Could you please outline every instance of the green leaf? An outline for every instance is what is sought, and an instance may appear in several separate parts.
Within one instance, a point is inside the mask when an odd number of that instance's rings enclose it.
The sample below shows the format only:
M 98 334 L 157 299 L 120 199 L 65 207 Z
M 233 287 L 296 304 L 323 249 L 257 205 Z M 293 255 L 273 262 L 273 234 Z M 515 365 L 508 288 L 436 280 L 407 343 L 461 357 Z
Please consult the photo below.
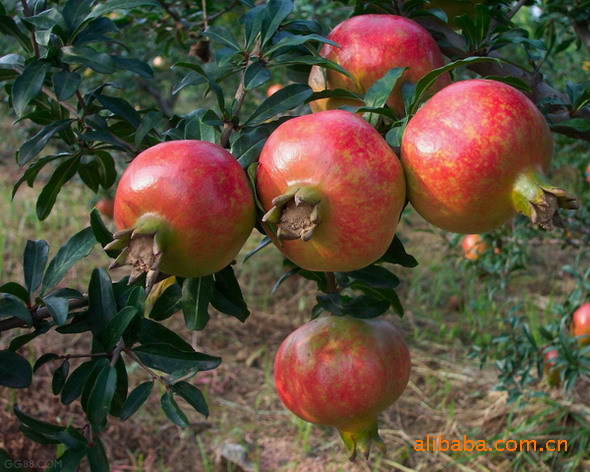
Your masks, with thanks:
M 186 62 L 179 62 L 174 65 L 173 68 L 181 67 L 183 68 L 187 68 L 195 72 L 209 83 L 209 88 L 213 91 L 216 96 L 217 101 L 219 109 L 223 114 L 225 111 L 225 101 L 222 88 L 218 84 L 200 65 L 192 63 Z M 180 89 L 176 86 L 174 94 Z
M 27 427 L 41 434 L 51 436 L 49 437 L 54 437 L 65 430 L 66 428 L 62 426 L 55 425 L 51 423 L 45 422 L 37 419 L 25 413 L 15 404 L 13 410 L 16 416 L 21 423 Z
M 566 127 L 575 129 L 577 131 L 584 133 L 590 131 L 590 120 L 582 118 L 572 118 L 574 119 L 567 120 L 554 125 L 554 127 Z
M 322 67 L 336 71 L 352 79 L 349 73 L 343 67 L 336 63 L 320 56 L 280 56 L 270 62 L 269 66 L 275 66 L 282 65 L 280 66 L 293 65 L 318 65 Z M 356 97 L 358 97 L 357 93 L 346 91 Z M 335 89 L 339 91 L 344 89 Z
M 253 43 L 256 38 L 261 31 L 263 18 L 266 13 L 265 9 L 265 5 L 258 5 L 248 11 L 244 17 L 244 31 L 245 35 L 246 49 L 249 50 Z
M 38 95 L 41 90 L 46 74 L 51 68 L 51 64 L 40 60 L 36 60 L 27 65 L 20 76 L 15 79 L 12 89 L 12 102 L 16 114 L 20 117 L 31 100 Z
M 33 367 L 33 372 L 37 372 L 38 369 L 43 365 L 50 361 L 60 359 L 60 356 L 54 353 L 47 353 L 42 355 L 42 356 L 38 358 Z
M 207 37 L 217 42 L 226 46 L 234 51 L 239 52 L 242 50 L 240 46 L 236 40 L 233 36 L 230 30 L 223 26 L 214 25 L 207 28 L 202 34 Z
M 59 120 L 43 128 L 30 139 L 23 144 L 17 153 L 17 161 L 21 166 L 27 163 L 36 156 L 37 156 L 51 138 L 57 133 L 69 128 L 71 123 L 76 120 L 70 119 L 65 120 Z
M 93 269 L 88 290 L 89 312 L 88 318 L 92 331 L 95 336 L 103 333 L 109 321 L 113 319 L 117 313 L 117 306 L 114 295 L 112 282 L 108 273 L 103 268 Z
M 32 325 L 33 321 L 32 316 L 29 310 L 18 300 L 9 295 L 5 295 L 0 298 L 0 318 L 15 317 L 20 319 L 26 322 L 27 324 Z
M 41 328 L 35 330 L 35 331 L 31 332 L 18 336 L 12 338 L 9 345 L 8 350 L 15 352 L 23 346 L 25 345 L 42 334 L 46 333 L 50 327 L 48 324 L 44 324 Z
M 185 381 L 175 383 L 172 387 L 172 391 L 184 399 L 198 412 L 207 418 L 209 414 L 209 411 L 205 397 L 197 387 Z
M 144 78 L 149 79 L 153 78 L 153 71 L 149 65 L 143 61 L 134 58 L 130 58 L 115 56 L 111 56 L 112 61 L 117 69 L 126 71 L 134 73 Z
M 265 64 L 260 61 L 255 61 L 250 64 L 247 67 L 244 74 L 244 84 L 246 90 L 251 90 L 263 84 L 271 79 L 271 73 L 267 68 Z
M 110 472 L 110 467 L 108 458 L 106 454 L 104 446 L 102 442 L 99 437 L 95 437 L 93 446 L 88 450 L 87 456 L 90 468 L 90 472 Z
M 313 92 L 309 86 L 305 84 L 291 84 L 279 90 L 260 104 L 246 121 L 245 124 L 252 126 L 259 124 L 279 114 L 292 109 L 304 103 L 306 99 L 310 97 Z
M 119 356 L 115 364 L 115 368 L 117 371 L 117 381 L 114 394 L 109 412 L 111 416 L 119 417 L 124 403 L 126 401 L 129 388 L 129 380 L 127 370 L 123 356 Z
M 267 236 L 263 237 L 255 248 L 247 253 L 244 257 L 243 262 L 244 263 L 253 256 L 257 253 L 264 248 L 268 246 L 272 243 L 271 239 Z
M 160 112 L 156 111 L 152 111 L 147 113 L 142 116 L 141 121 L 139 125 L 135 134 L 135 146 L 139 147 L 141 143 L 151 130 L 152 131 L 159 124 L 162 119 L 164 115 Z
M 525 94 L 529 95 L 533 92 L 529 84 L 523 80 L 517 77 L 509 76 L 486 76 L 485 79 L 498 81 L 507 84 L 524 92 Z
M 298 35 L 288 34 L 270 47 L 264 50 L 264 55 L 269 56 L 278 51 L 282 48 L 289 47 L 298 46 L 310 41 L 317 41 L 321 43 L 329 44 L 336 47 L 339 47 L 338 44 L 328 39 L 324 36 L 318 34 Z
M 115 24 L 108 17 L 101 17 L 89 21 L 78 31 L 74 33 L 71 44 L 75 46 L 95 42 L 102 42 L 113 41 L 105 34 L 107 33 L 120 31 Z M 110 57 L 115 61 L 115 55 Z M 114 65 L 118 67 L 118 63 Z
M 261 32 L 262 46 L 270 40 L 277 30 L 282 22 L 287 18 L 289 14 L 294 10 L 293 0 L 269 0 L 266 6 L 262 24 Z
M 366 106 L 371 107 L 381 107 L 385 106 L 387 100 L 404 73 L 408 68 L 395 67 L 391 69 L 381 78 L 374 83 L 366 92 L 364 100 Z
M 19 298 L 26 303 L 30 301 L 29 293 L 26 288 L 19 284 L 15 282 L 8 282 L 0 286 L 0 293 L 4 293 L 12 295 Z
M 91 227 L 88 227 L 72 236 L 58 251 L 54 258 L 50 262 L 44 276 L 42 285 L 43 289 L 43 293 L 52 288 L 59 283 L 67 271 L 80 260 L 88 255 L 96 243 Z
M 64 184 L 76 174 L 80 161 L 80 157 L 76 156 L 61 163 L 55 170 L 48 182 L 40 193 L 36 205 L 36 213 L 39 220 L 43 221 L 48 217 Z
M 62 364 L 53 371 L 52 386 L 52 391 L 54 395 L 58 395 L 61 391 L 64 385 L 68 375 L 69 371 L 69 362 L 67 359 L 62 362 Z
M 155 320 L 160 321 L 168 318 L 177 312 L 181 310 L 181 306 L 182 288 L 176 283 L 167 288 L 158 298 L 155 302 L 149 314 L 149 317 Z
M 197 367 L 202 371 L 215 369 L 221 362 L 220 358 L 197 352 L 192 352 L 182 351 L 169 344 L 163 343 L 154 343 L 152 344 L 147 344 L 134 348 L 133 351 L 140 359 L 147 366 L 167 373 L 171 373 L 175 371 Z
M 377 262 L 386 262 L 400 265 L 404 267 L 411 268 L 418 266 L 418 261 L 412 256 L 406 252 L 404 247 L 401 241 L 396 234 L 391 244 L 385 253 Z
M 250 313 L 246 303 L 243 298 L 242 292 L 232 267 L 229 265 L 220 271 L 214 274 L 215 283 L 214 292 L 211 301 L 212 306 L 222 313 L 232 316 L 243 322 L 246 320 Z
M 65 46 L 61 48 L 62 54 L 62 61 L 67 64 L 77 65 L 78 64 L 86 66 L 100 73 L 109 74 L 114 72 L 116 68 L 115 63 L 109 55 L 105 53 L 101 53 L 89 46 Z
M 0 33 L 11 36 L 15 37 L 20 43 L 23 48 L 29 53 L 33 53 L 33 48 L 31 40 L 29 36 L 22 32 L 18 26 L 12 18 L 4 14 L 0 15 Z
M 20 355 L 8 350 L 0 350 L 0 385 L 12 388 L 26 388 L 31 385 L 33 371 L 28 361 Z
M 345 273 L 347 276 L 351 277 L 357 281 L 375 288 L 390 289 L 394 289 L 399 285 L 400 281 L 398 277 L 387 269 L 376 265 L 371 265 L 362 269 Z
M 120 416 L 120 420 L 124 421 L 131 417 L 148 399 L 153 387 L 154 383 L 153 381 L 149 381 L 141 384 L 136 387 L 129 395 L 122 408 Z
M 13 54 L 8 54 L 0 57 L 0 69 L 7 70 L 20 70 L 24 68 L 25 62 L 23 57 L 17 54 L 11 53 Z
M 390 303 L 387 299 L 377 298 L 366 294 L 354 298 L 345 300 L 344 307 L 344 313 L 354 317 L 366 319 L 374 318 L 382 315 L 390 308 Z
M 143 318 L 142 321 L 141 331 L 139 340 L 143 345 L 158 343 L 163 343 L 171 345 L 178 350 L 185 351 L 190 353 L 194 352 L 192 346 L 176 333 L 161 324 L 151 320 Z
M 95 362 L 91 361 L 87 361 L 77 367 L 66 381 L 61 392 L 61 400 L 62 404 L 67 405 L 71 403 L 80 396 L 85 385 L 93 370 Z M 42 359 L 40 358 L 38 362 Z
M 115 391 L 117 380 L 117 372 L 115 367 L 108 365 L 100 370 L 90 393 L 86 410 L 89 422 L 99 431 L 104 427 Z
M 80 85 L 81 81 L 81 76 L 77 72 L 59 71 L 53 75 L 53 85 L 56 96 L 60 101 L 66 100 L 73 96 Z
M 189 421 L 185 414 L 180 408 L 174 399 L 172 394 L 169 392 L 167 392 L 162 395 L 161 400 L 161 405 L 162 409 L 167 417 L 175 424 L 181 427 L 185 427 L 189 426 Z
M 237 158 L 242 168 L 248 168 L 248 166 L 257 161 L 264 145 L 268 137 L 272 132 L 273 128 L 266 126 L 259 126 L 248 132 L 242 132 L 238 138 L 233 142 L 231 150 L 232 155 Z
M 95 1 L 96 0 L 68 0 L 64 6 L 62 13 L 69 31 L 72 32 L 76 30 L 90 13 Z
M 101 335 L 101 339 L 103 342 L 104 347 L 106 351 L 111 351 L 116 345 L 123 335 L 130 324 L 138 314 L 138 312 L 136 308 L 132 306 L 126 306 L 111 319 L 108 322 Z
M 137 111 L 125 100 L 121 98 L 102 95 L 98 95 L 97 98 L 101 104 L 115 115 L 120 117 L 126 120 L 136 128 L 138 127 L 141 121 L 141 117 Z
M 199 278 L 189 278 L 185 279 L 182 288 L 182 296 L 180 304 L 184 315 L 185 324 L 188 329 L 192 331 L 202 330 L 207 324 L 209 320 L 208 306 L 213 294 L 214 286 L 213 276 L 206 276 Z
M 87 449 L 83 448 L 84 449 L 68 449 L 60 456 L 55 461 L 51 461 L 51 466 L 46 469 L 46 472 L 76 472 L 80 463 L 87 453 Z
M 128 10 L 139 7 L 143 6 L 147 6 L 160 7 L 159 1 L 155 0 L 111 0 L 106 4 L 101 4 L 95 8 L 89 16 L 91 18 L 102 16 L 113 11 L 118 10 Z
M 47 308 L 52 318 L 58 326 L 64 325 L 67 320 L 69 309 L 69 303 L 67 299 L 58 297 L 49 296 L 43 299 L 43 302 Z

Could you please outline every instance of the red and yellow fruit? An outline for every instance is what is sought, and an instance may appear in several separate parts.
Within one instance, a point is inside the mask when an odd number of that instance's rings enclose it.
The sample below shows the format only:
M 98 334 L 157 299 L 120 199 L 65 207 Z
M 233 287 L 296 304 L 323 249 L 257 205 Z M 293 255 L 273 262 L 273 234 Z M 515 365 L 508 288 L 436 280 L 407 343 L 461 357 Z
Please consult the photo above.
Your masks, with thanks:
M 564 191 L 548 183 L 543 173 L 549 168 L 553 148 L 550 130 L 541 113 L 525 95 L 511 86 L 492 80 L 474 79 L 455 83 L 434 95 L 410 120 L 402 137 L 401 156 L 407 180 L 409 200 L 418 213 L 432 224 L 446 230 L 464 234 L 487 232 L 506 222 L 519 211 L 546 230 L 561 224 L 557 208 L 577 208 L 576 201 Z
M 266 214 L 263 219 L 265 230 L 284 255 L 301 267 L 309 270 L 348 271 L 360 269 L 372 263 L 384 254 L 393 239 L 399 217 L 405 201 L 405 181 L 399 159 L 375 129 L 357 115 L 346 111 L 334 110 L 294 118 L 282 124 L 269 137 L 261 153 L 256 178 L 257 192 Z
M 561 379 L 560 374 L 561 368 L 555 366 L 556 362 L 555 360 L 558 356 L 558 352 L 557 349 L 552 349 L 545 352 L 543 358 L 543 368 L 544 376 L 550 386 L 557 386 L 561 383 Z
M 113 218 L 114 210 L 114 200 L 111 198 L 102 198 L 96 202 L 95 206 L 98 211 L 104 216 L 109 218 Z
M 577 342 L 582 346 L 590 345 L 590 302 L 581 305 L 578 309 L 576 309 L 572 316 L 571 329 L 572 335 L 575 337 L 580 337 Z
M 387 101 L 387 105 L 398 115 L 403 114 L 404 108 L 401 92 L 401 82 L 415 82 L 431 70 L 444 66 L 444 60 L 436 42 L 426 29 L 410 19 L 394 15 L 357 15 L 337 25 L 327 37 L 341 47 L 326 44 L 321 48 L 320 55 L 342 66 L 353 77 L 351 79 L 336 71 L 313 66 L 309 78 L 309 85 L 315 92 L 327 89 L 345 89 L 356 93 L 363 94 L 390 69 L 398 67 L 408 67 Z M 338 108 L 343 105 L 361 105 L 359 101 L 339 98 L 327 98 L 313 101 L 309 104 L 314 112 Z M 450 80 L 448 74 L 443 74 L 430 89 L 433 93 L 449 84 Z
M 282 343 L 276 355 L 274 366 L 275 385 L 278 395 L 287 408 L 302 419 L 313 423 L 337 427 L 353 461 L 358 449 L 367 456 L 372 442 L 383 448 L 383 442 L 379 439 L 377 421 L 378 415 L 396 401 L 404 390 L 409 379 L 411 364 L 409 350 L 399 330 L 384 319 L 363 320 L 346 316 L 328 316 L 311 321 L 290 334 Z
M 253 196 L 245 174 L 234 157 L 218 145 L 204 141 L 182 140 L 161 143 L 144 151 L 133 160 L 122 176 L 116 193 L 114 213 L 115 224 L 119 232 L 112 246 L 126 248 L 121 257 L 117 261 L 118 265 L 131 264 L 137 273 L 148 272 L 158 264 L 161 271 L 168 274 L 186 277 L 201 277 L 218 271 L 232 261 L 252 231 L 255 219 L 255 210 Z
M 282 89 L 284 87 L 280 84 L 272 84 L 267 88 L 266 95 L 268 97 L 272 96 L 275 93 Z
M 478 234 L 469 234 L 464 237 L 461 242 L 461 246 L 464 252 L 464 255 L 466 259 L 474 261 L 476 260 L 486 251 L 487 247 L 486 243 L 484 242 Z
M 590 182 L 590 163 L 586 169 L 585 174 L 586 180 L 589 184 Z

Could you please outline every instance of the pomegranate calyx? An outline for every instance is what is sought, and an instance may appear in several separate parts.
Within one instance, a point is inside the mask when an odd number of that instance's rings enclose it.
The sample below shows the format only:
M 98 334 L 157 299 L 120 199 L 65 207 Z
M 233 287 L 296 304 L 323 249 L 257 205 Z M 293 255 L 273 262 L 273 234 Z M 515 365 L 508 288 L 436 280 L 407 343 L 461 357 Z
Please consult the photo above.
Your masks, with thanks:
M 295 240 L 300 239 L 304 241 L 309 241 L 321 222 L 320 208 L 320 204 L 322 200 L 320 193 L 316 190 L 310 187 L 291 187 L 285 194 L 275 197 L 272 201 L 273 207 L 263 216 L 262 221 L 267 223 L 271 223 L 277 225 L 277 237 L 282 240 Z
M 374 419 L 360 427 L 341 429 L 339 431 L 340 435 L 349 454 L 349 461 L 355 461 L 358 452 L 360 451 L 366 459 L 369 459 L 371 448 L 374 444 L 381 452 L 385 453 L 385 445 L 378 433 L 378 424 L 377 419 Z
M 570 209 L 578 209 L 579 206 L 575 198 L 567 193 L 563 189 L 545 184 L 540 176 L 536 174 L 523 174 L 516 181 L 513 192 L 513 201 L 515 209 L 519 212 L 530 218 L 531 222 L 538 225 L 545 230 L 550 231 L 557 227 L 563 227 L 563 223 L 558 211 L 559 208 Z

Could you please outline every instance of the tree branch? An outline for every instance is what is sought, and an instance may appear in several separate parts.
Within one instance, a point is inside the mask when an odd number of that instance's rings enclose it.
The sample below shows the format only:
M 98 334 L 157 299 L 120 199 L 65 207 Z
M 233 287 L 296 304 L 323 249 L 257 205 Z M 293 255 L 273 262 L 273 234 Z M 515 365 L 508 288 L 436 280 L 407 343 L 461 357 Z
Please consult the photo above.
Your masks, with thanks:
M 575 32 L 588 52 L 590 52 L 590 32 L 588 27 L 588 23 L 583 23 L 575 21 L 574 20 L 573 25 Z
M 6 331 L 16 328 L 27 327 L 27 323 L 25 321 L 15 317 L 12 317 L 7 319 L 0 321 L 0 333 Z M 45 307 L 39 307 L 31 313 L 34 321 L 36 322 L 51 317 L 49 310 Z M 88 306 L 88 300 L 86 296 L 84 299 L 75 299 L 69 300 L 69 311 L 76 310 Z

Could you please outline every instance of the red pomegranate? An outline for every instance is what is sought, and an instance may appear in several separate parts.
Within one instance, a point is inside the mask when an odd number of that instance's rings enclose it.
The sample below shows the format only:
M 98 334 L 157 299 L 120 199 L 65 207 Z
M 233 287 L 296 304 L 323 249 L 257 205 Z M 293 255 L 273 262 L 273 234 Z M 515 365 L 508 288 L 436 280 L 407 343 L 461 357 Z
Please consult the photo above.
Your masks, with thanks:
M 581 305 L 574 313 L 573 312 L 571 325 L 572 335 L 576 337 L 582 336 L 577 340 L 581 346 L 590 345 L 590 302 Z
M 263 218 L 265 230 L 284 254 L 299 266 L 309 270 L 328 271 L 350 271 L 365 267 L 383 255 L 393 239 L 399 217 L 405 201 L 405 181 L 399 159 L 376 130 L 358 116 L 346 111 L 334 110 L 294 118 L 282 124 L 271 134 L 261 153 L 256 179 L 258 195 L 267 214 Z
M 557 349 L 550 349 L 544 353 L 543 360 L 543 371 L 548 384 L 553 387 L 557 386 L 561 383 L 561 379 L 560 374 L 561 368 L 555 366 L 556 362 L 555 359 L 559 357 Z
M 218 271 L 227 265 L 235 257 L 253 229 L 255 214 L 253 196 L 245 174 L 235 158 L 220 146 L 209 142 L 192 140 L 180 140 L 161 143 L 144 151 L 135 158 L 122 175 L 115 198 L 114 219 L 119 232 L 111 247 L 128 247 L 116 262 L 117 265 L 131 264 L 134 269 L 132 276 L 153 269 L 159 262 L 159 270 L 168 274 L 186 277 L 201 277 Z
M 407 180 L 409 200 L 418 213 L 432 224 L 446 230 L 461 233 L 479 233 L 489 231 L 506 222 L 518 212 L 530 217 L 533 222 L 548 230 L 561 223 L 557 208 L 578 208 L 575 199 L 562 190 L 549 184 L 543 174 L 548 168 L 552 154 L 552 140 L 550 131 L 541 113 L 525 95 L 511 86 L 492 80 L 474 79 L 455 83 L 437 93 L 409 121 L 402 139 L 401 156 Z
M 384 319 L 363 320 L 347 316 L 329 316 L 316 319 L 300 327 L 285 339 L 277 352 L 274 364 L 274 376 L 277 393 L 286 407 L 300 418 L 313 423 L 337 427 L 353 461 L 358 449 L 367 456 L 372 442 L 383 448 L 377 429 L 377 416 L 396 401 L 404 390 L 409 379 L 411 363 L 408 347 L 399 330 Z
M 102 198 L 96 202 L 95 206 L 100 213 L 104 216 L 109 218 L 113 218 L 114 210 L 114 200 L 111 198 Z
M 325 44 L 320 51 L 321 56 L 335 62 L 344 68 L 352 76 L 352 80 L 339 72 L 314 66 L 310 72 L 309 85 L 315 91 L 339 88 L 363 94 L 390 69 L 398 67 L 408 67 L 398 85 L 391 94 L 387 102 L 388 106 L 398 115 L 403 114 L 404 108 L 401 92 L 402 81 L 415 82 L 427 73 L 444 65 L 444 60 L 436 42 L 427 30 L 412 20 L 400 16 L 371 14 L 352 17 L 337 25 L 327 37 L 341 47 Z M 313 101 L 309 104 L 314 112 L 330 109 L 335 109 L 343 105 L 361 105 L 351 99 L 330 98 Z M 443 74 L 431 88 L 432 93 L 439 90 L 450 83 L 449 74 Z
M 478 259 L 484 253 L 487 248 L 487 246 L 478 234 L 469 234 L 464 237 L 461 242 L 461 246 L 464 252 L 464 255 L 466 259 L 474 261 Z

